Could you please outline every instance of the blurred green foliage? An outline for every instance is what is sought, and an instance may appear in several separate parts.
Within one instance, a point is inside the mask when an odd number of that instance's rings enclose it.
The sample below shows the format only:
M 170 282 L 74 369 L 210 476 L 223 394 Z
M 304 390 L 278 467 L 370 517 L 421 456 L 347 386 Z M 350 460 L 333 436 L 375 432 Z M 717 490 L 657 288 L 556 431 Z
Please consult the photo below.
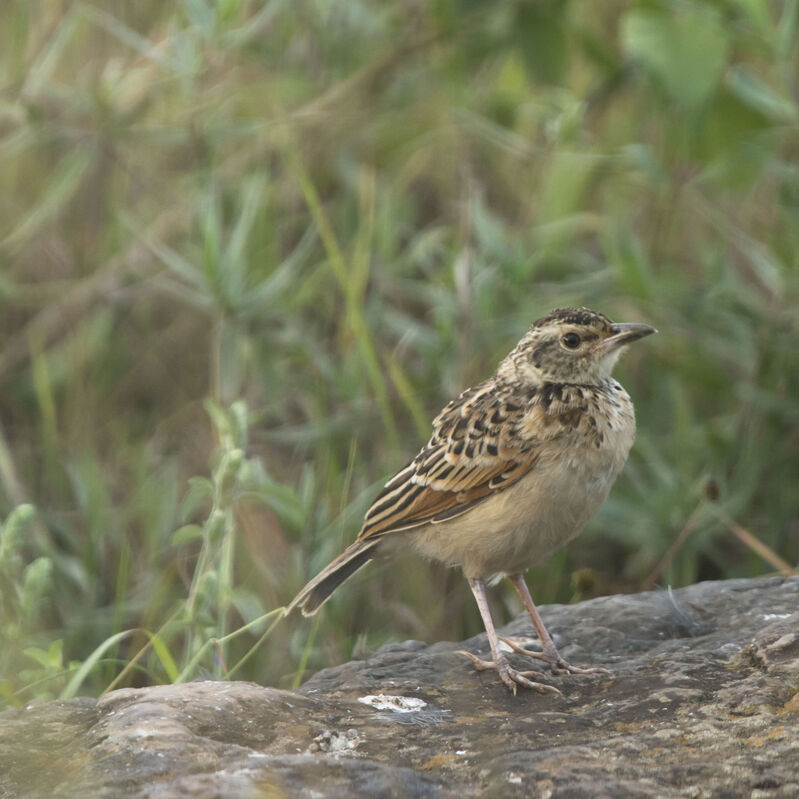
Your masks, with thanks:
M 367 502 L 427 437 L 430 418 L 456 391 L 487 376 L 533 320 L 557 305 L 587 304 L 621 320 L 652 322 L 662 333 L 632 350 L 617 371 L 639 409 L 639 435 L 630 462 L 609 500 L 583 537 L 530 574 L 534 595 L 543 602 L 639 587 L 700 505 L 661 583 L 760 574 L 772 568 L 732 535 L 723 519 L 732 518 L 793 565 L 799 558 L 799 210 L 798 0 L 754 0 L 605 2 L 525 0 L 408 2 L 289 0 L 7 1 L 0 6 L 0 511 L 6 519 L 0 534 L 0 695 L 8 702 L 212 674 L 283 684 L 391 638 L 458 639 L 481 629 L 461 576 L 419 563 L 370 568 L 335 596 L 317 627 L 296 617 L 275 624 L 281 606 L 355 535 Z M 707 477 L 719 488 L 718 504 L 701 502 Z M 498 591 L 505 615 L 517 607 Z

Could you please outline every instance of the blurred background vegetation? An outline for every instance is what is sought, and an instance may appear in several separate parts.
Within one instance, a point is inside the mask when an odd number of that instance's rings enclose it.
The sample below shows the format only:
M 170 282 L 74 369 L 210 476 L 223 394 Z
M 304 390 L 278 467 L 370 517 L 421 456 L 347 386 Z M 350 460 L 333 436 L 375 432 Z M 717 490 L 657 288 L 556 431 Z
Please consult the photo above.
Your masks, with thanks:
M 788 570 L 799 561 L 799 77 L 797 0 L 665 0 L 592 2 L 307 0 L 5 1 L 0 6 L 0 453 L 0 696 L 5 703 L 211 675 L 289 686 L 312 671 L 405 637 L 458 640 L 482 629 L 463 577 L 420 562 L 371 567 L 341 590 L 315 621 L 279 618 L 281 606 L 354 537 L 370 498 L 428 437 L 430 419 L 453 394 L 488 375 L 532 321 L 556 306 L 585 303 L 619 320 L 654 323 L 661 334 L 632 349 L 617 371 L 639 409 L 639 439 L 610 499 L 581 538 L 529 575 L 538 602 L 568 601 L 604 593 Z M 518 611 L 514 597 L 498 589 L 492 598 L 501 617 Z

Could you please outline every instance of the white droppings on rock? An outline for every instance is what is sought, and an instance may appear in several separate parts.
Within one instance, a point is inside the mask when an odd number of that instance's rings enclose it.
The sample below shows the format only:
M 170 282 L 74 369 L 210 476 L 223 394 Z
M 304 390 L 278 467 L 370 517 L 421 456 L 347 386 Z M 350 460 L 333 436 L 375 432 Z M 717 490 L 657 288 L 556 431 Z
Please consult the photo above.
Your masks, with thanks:
M 369 705 L 378 710 L 390 710 L 397 713 L 406 713 L 419 711 L 428 705 L 424 700 L 414 697 L 409 697 L 397 695 L 378 694 L 376 695 L 368 695 L 358 698 L 359 702 Z

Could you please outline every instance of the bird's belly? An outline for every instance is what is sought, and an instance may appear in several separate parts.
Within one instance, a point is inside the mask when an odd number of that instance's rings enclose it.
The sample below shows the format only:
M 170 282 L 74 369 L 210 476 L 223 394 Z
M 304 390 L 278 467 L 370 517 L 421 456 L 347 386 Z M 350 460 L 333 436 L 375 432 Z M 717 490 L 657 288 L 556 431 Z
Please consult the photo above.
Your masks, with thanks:
M 580 533 L 587 521 L 603 502 L 623 465 L 632 440 L 632 434 L 616 446 L 606 447 L 599 451 L 580 450 L 543 459 L 518 483 L 487 499 L 462 515 L 446 522 L 428 525 L 415 531 L 409 531 L 413 547 L 426 557 L 462 568 L 466 576 L 488 579 L 500 575 L 523 571 L 540 562 Z

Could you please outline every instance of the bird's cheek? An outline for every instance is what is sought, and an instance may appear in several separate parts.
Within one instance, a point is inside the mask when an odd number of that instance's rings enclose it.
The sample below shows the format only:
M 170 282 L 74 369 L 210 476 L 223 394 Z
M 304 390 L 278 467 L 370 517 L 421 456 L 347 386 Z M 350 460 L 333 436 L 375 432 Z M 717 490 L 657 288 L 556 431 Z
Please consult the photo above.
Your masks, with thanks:
M 517 379 L 524 384 L 539 385 L 542 381 L 542 373 L 540 369 L 535 366 L 531 361 L 524 361 L 517 365 Z

